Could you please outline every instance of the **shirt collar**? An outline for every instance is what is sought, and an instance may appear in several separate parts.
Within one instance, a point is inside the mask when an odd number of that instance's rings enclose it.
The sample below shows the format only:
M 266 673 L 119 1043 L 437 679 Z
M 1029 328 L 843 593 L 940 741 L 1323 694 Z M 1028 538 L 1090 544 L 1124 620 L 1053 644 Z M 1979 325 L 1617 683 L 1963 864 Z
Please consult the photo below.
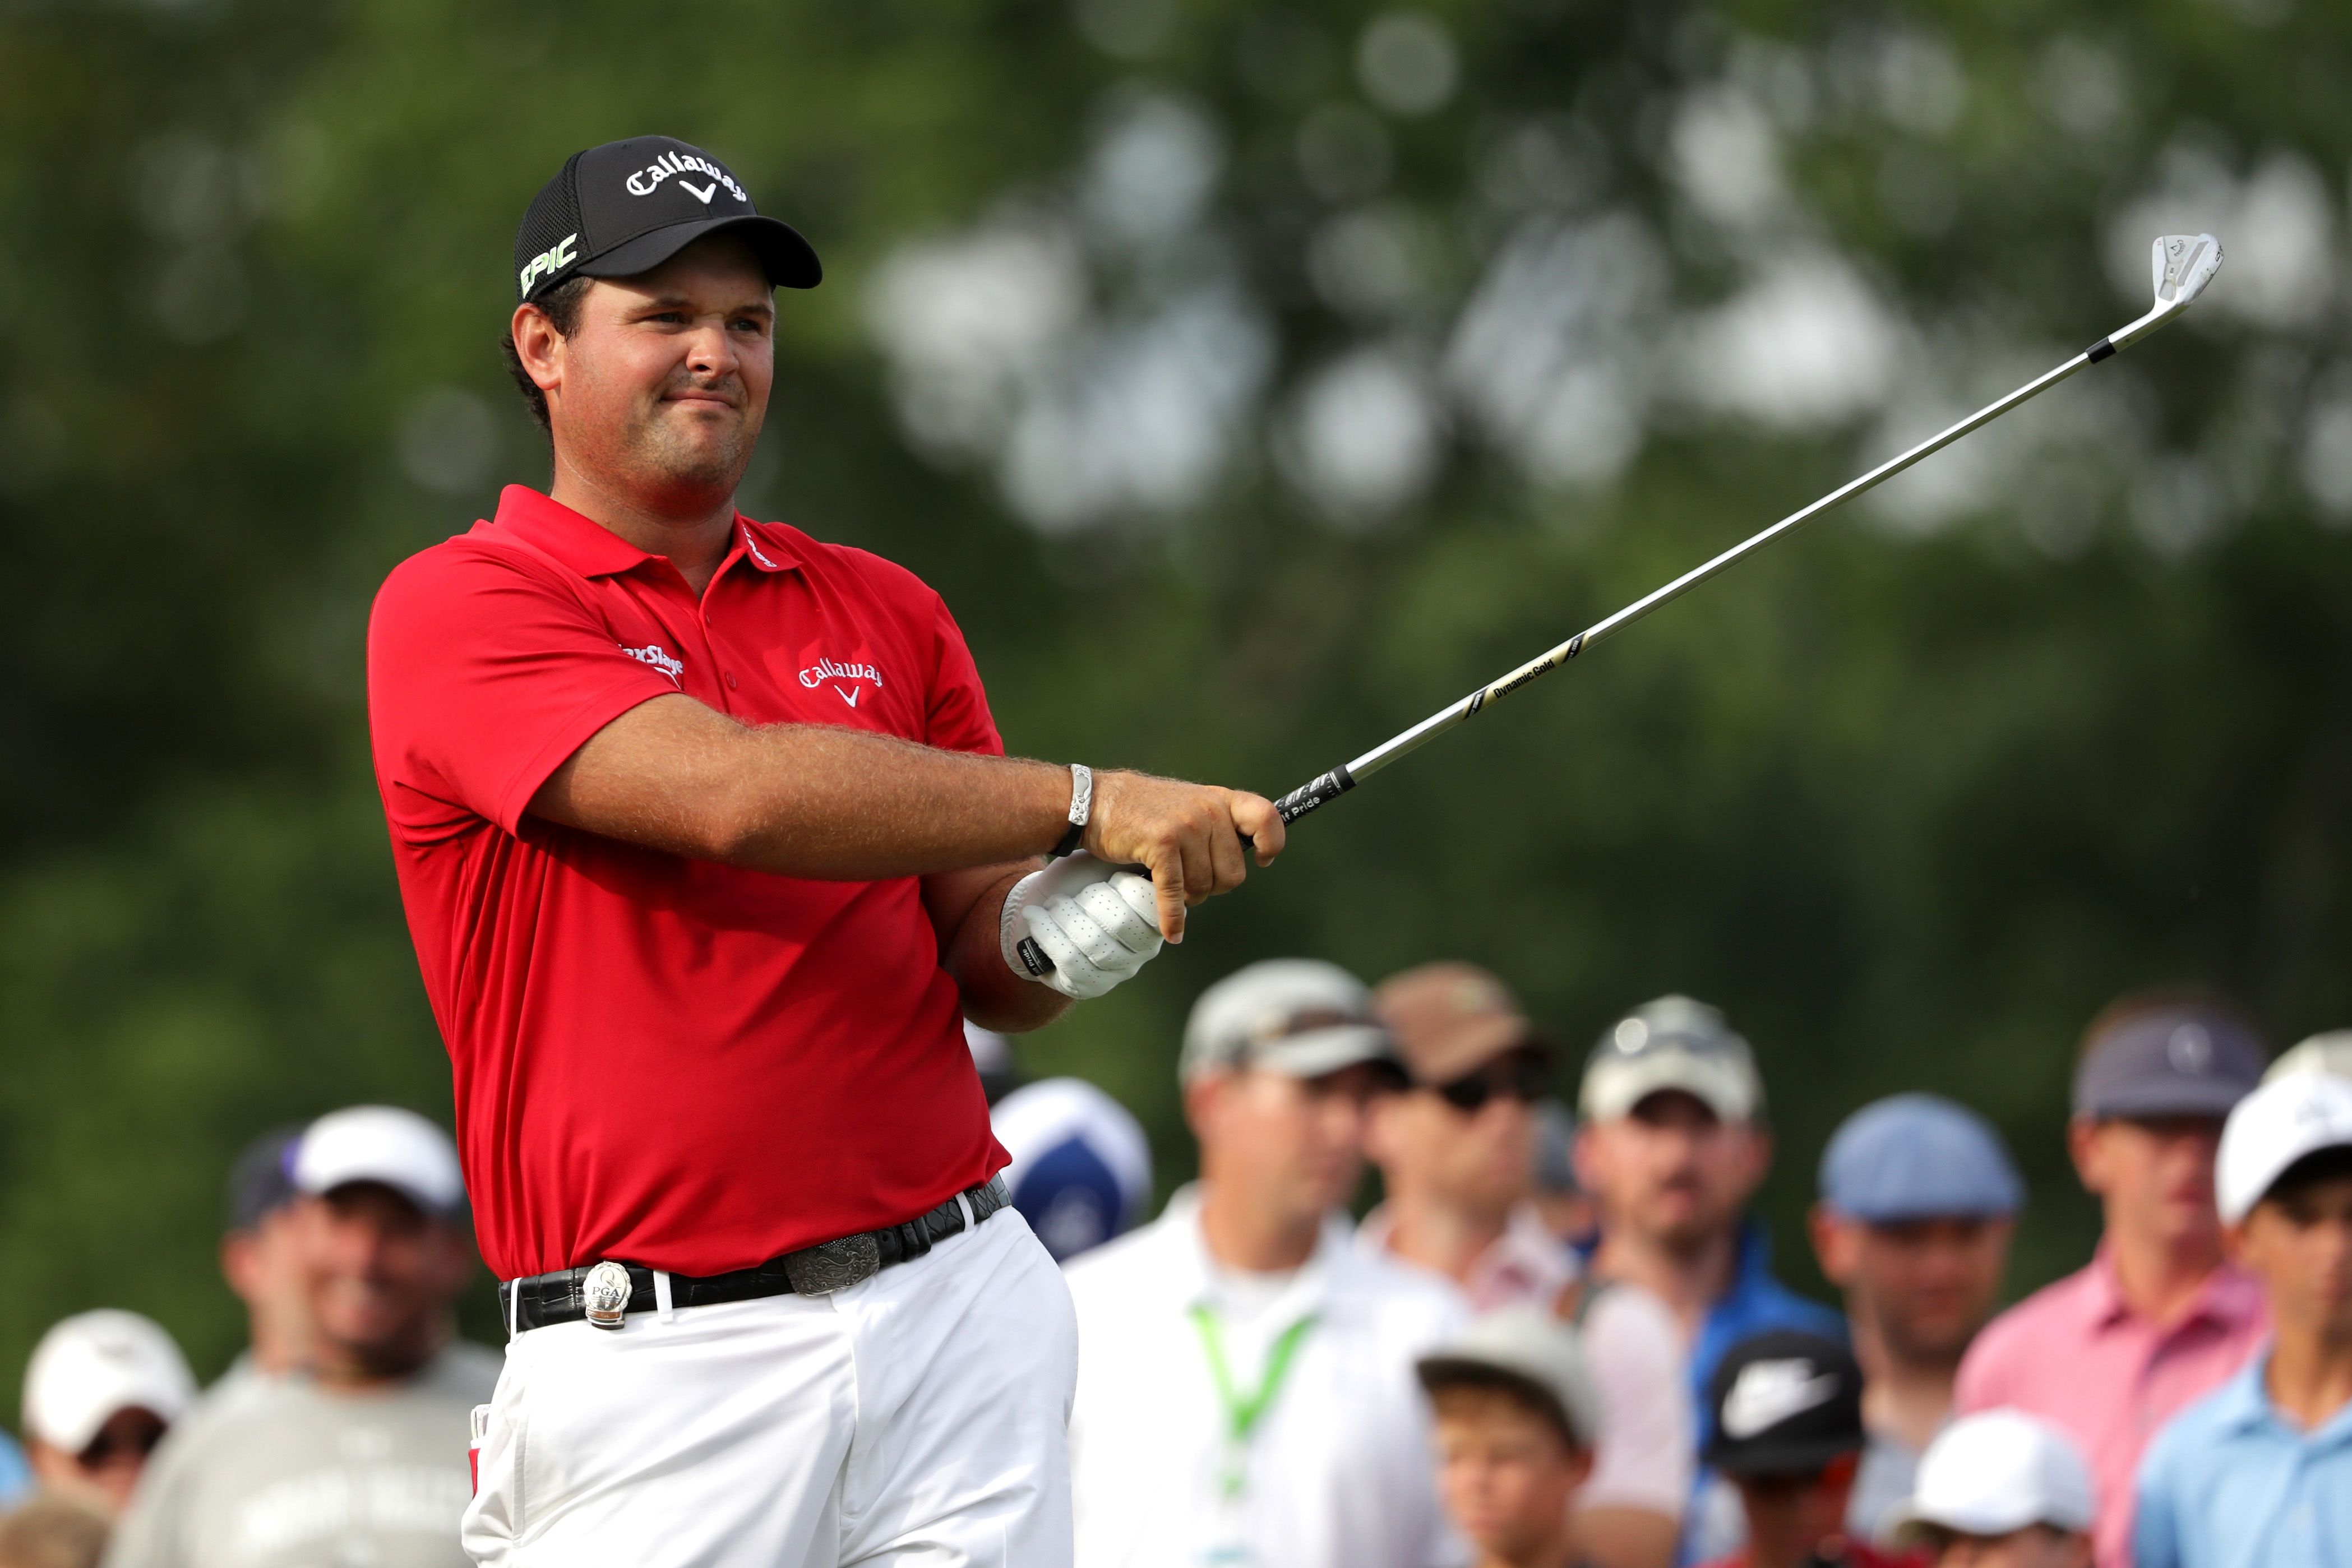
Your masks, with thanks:
M 604 526 L 528 486 L 511 484 L 502 490 L 494 525 L 549 555 L 583 577 L 621 575 L 657 558 L 633 546 Z M 719 570 L 722 574 L 738 558 L 750 560 L 756 569 L 774 574 L 799 566 L 800 555 L 783 525 L 756 523 L 738 513 L 735 519 L 733 544 Z
M 1297 1273 L 1292 1287 L 1284 1294 L 1283 1315 L 1292 1317 L 1328 1312 L 1335 1301 L 1344 1301 L 1349 1293 L 1343 1281 L 1334 1278 L 1347 1274 L 1353 1260 L 1355 1243 L 1352 1228 L 1345 1217 L 1336 1212 L 1326 1218 L 1315 1250 Z M 1183 1260 L 1180 1297 L 1186 1306 L 1211 1300 L 1217 1267 L 1209 1255 L 1200 1225 L 1201 1185 L 1195 1181 L 1178 1189 L 1164 1207 L 1161 1223 L 1171 1226 L 1180 1239 Z
M 2258 1319 L 2265 1309 L 2258 1283 L 2225 1260 L 2209 1273 L 2186 1306 L 2170 1322 L 2160 1326 L 2168 1332 L 2202 1320 L 2231 1328 Z M 2109 1244 L 2103 1239 L 2084 1272 L 2084 1302 L 2093 1329 L 2107 1330 L 2138 1317 L 2123 1295 Z

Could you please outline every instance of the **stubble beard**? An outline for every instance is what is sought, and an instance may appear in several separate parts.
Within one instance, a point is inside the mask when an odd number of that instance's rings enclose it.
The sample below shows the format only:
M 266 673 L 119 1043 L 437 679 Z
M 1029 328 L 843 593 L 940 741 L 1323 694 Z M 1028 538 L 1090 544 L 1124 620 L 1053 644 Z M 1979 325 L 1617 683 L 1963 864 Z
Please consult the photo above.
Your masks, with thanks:
M 746 408 L 714 430 L 689 426 L 684 408 L 656 398 L 614 444 L 614 463 L 635 493 L 703 505 L 718 505 L 735 495 L 756 444 L 763 411 Z

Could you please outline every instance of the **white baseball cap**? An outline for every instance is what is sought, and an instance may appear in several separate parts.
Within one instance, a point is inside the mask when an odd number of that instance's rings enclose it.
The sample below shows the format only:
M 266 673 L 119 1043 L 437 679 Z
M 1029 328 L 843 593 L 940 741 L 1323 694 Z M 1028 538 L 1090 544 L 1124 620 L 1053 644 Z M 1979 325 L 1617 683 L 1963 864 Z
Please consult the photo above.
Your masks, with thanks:
M 1361 1063 L 1382 1063 L 1402 1075 L 1388 1030 L 1373 1015 L 1369 989 L 1354 977 L 1332 963 L 1307 959 L 1272 959 L 1252 964 L 1210 987 L 1197 1000 L 1187 1020 L 1179 1079 L 1187 1084 L 1210 1072 L 1246 1067 L 1302 1079 L 1320 1077 Z
M 2263 1082 L 2267 1082 L 2297 1073 L 2320 1072 L 2352 1080 L 2352 1030 L 2336 1030 L 2313 1035 L 2280 1055 L 2264 1072 Z
M 448 1135 L 431 1122 L 413 1112 L 387 1106 L 359 1106 L 331 1113 L 314 1121 L 303 1134 L 291 1167 L 296 1188 L 315 1197 L 352 1183 L 375 1183 L 394 1188 L 428 1212 L 446 1218 L 463 1209 L 467 1198 L 456 1150 Z
M 186 1412 L 196 1396 L 194 1379 L 181 1351 L 166 1331 L 147 1317 L 125 1311 L 103 1309 L 73 1315 L 54 1325 L 38 1343 L 27 1364 L 24 1385 L 23 1422 L 26 1434 L 66 1453 L 79 1454 L 89 1446 L 109 1419 L 123 1409 L 142 1407 L 170 1425 Z
M 1611 1121 L 1628 1115 L 1646 1096 L 1669 1090 L 1691 1093 L 1726 1122 L 1753 1120 L 1764 1105 L 1762 1085 L 1748 1042 L 1730 1028 L 1719 1010 L 1682 995 L 1667 995 L 1646 1004 L 1617 1021 L 1598 1041 L 1588 1060 L 1580 1091 L 1580 1110 L 1589 1121 Z
M 2224 1223 L 2241 1223 L 2284 1174 L 2297 1162 L 2321 1150 L 2352 1145 L 2352 1082 L 2323 1073 L 2293 1073 L 2263 1084 L 2239 1103 L 2229 1115 L 2220 1141 L 2215 1167 L 2216 1206 Z
M 1602 1424 L 1602 1401 L 1590 1376 L 1576 1331 L 1551 1313 L 1534 1305 L 1504 1307 L 1477 1318 L 1452 1339 L 1418 1358 L 1415 1371 L 1426 1391 L 1467 1382 L 1491 1382 L 1498 1375 L 1510 1382 L 1529 1385 L 1556 1406 L 1575 1444 L 1588 1448 L 1599 1439 Z
M 2051 1424 L 2015 1409 L 1996 1409 L 1954 1420 L 1932 1442 L 1919 1463 L 1912 1496 L 1890 1513 L 1885 1531 L 1898 1541 L 1934 1529 L 1982 1537 L 1999 1537 L 2037 1524 L 2074 1532 L 2091 1530 L 2095 1515 L 2095 1488 L 2088 1465 L 2072 1439 Z

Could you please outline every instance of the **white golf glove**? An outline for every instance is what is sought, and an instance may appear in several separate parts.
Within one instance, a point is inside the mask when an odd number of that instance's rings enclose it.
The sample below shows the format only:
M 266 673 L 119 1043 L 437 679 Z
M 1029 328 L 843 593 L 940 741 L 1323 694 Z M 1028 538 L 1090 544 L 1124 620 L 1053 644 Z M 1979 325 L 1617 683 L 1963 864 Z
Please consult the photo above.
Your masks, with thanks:
M 1150 879 L 1131 869 L 1108 866 L 1081 850 L 1021 880 L 1006 895 L 999 927 L 1003 961 L 1015 972 L 1080 1001 L 1101 996 L 1135 973 L 1161 948 L 1155 890 Z

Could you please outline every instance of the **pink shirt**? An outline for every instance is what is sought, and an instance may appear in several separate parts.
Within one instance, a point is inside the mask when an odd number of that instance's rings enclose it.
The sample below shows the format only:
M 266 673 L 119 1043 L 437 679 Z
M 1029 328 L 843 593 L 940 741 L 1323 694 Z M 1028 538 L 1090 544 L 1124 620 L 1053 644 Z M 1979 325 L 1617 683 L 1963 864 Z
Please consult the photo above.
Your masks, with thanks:
M 2088 1267 L 2037 1292 L 1994 1320 L 1978 1337 L 1960 1365 L 1955 1406 L 1961 1415 L 2006 1406 L 2042 1416 L 2072 1434 L 2091 1462 L 2099 1495 L 2095 1538 L 2098 1568 L 2129 1568 L 2134 1479 L 2143 1451 L 2162 1426 L 2187 1405 L 2217 1388 L 2239 1370 L 2268 1335 L 2268 1313 L 2256 1282 L 2225 1264 L 2210 1274 L 2190 1302 L 2170 1322 L 2159 1323 L 2135 1313 L 2123 1300 L 2108 1252 L 2103 1245 Z

